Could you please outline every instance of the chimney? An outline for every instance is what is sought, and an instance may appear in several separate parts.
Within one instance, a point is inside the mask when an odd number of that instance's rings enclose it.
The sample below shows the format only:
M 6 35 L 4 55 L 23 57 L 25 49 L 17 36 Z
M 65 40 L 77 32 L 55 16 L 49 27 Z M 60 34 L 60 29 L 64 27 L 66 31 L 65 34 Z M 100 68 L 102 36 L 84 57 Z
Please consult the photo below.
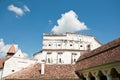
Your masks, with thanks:
M 44 75 L 45 71 L 45 60 L 42 60 L 41 63 L 41 75 Z

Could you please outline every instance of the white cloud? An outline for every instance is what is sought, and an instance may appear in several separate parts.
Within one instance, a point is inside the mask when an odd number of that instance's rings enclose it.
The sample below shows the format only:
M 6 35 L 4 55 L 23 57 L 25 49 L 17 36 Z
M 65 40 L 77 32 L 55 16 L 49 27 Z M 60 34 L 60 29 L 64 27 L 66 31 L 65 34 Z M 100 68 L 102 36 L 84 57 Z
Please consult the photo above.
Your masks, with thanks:
M 0 58 L 5 57 L 7 52 L 8 52 L 9 49 L 11 45 L 10 44 L 6 44 L 5 46 L 5 44 L 3 40 L 4 39 L 0 39 Z M 18 45 L 16 43 L 15 46 L 16 52 L 18 49 Z
M 55 33 L 61 33 L 70 32 L 74 32 L 83 30 L 87 30 L 88 29 L 86 25 L 85 26 L 84 22 L 80 22 L 82 21 L 78 20 L 78 17 L 76 13 L 72 10 L 70 10 L 70 11 L 65 13 L 61 15 L 62 17 L 61 18 L 57 20 L 57 25 L 58 23 L 57 27 L 56 25 L 52 28 L 52 32 Z
M 30 12 L 30 9 L 25 5 L 24 4 L 23 8 L 18 7 L 12 4 L 8 6 L 8 10 L 14 12 L 15 13 L 17 18 L 19 17 L 17 16 L 22 16 L 26 13 L 24 12 Z
M 30 10 L 25 4 L 24 6 L 24 11 L 26 12 L 30 12 Z
M 13 5 L 9 5 L 8 8 L 8 10 L 13 12 L 20 16 L 21 16 L 25 13 L 24 12 L 21 8 L 17 7 L 12 4 Z

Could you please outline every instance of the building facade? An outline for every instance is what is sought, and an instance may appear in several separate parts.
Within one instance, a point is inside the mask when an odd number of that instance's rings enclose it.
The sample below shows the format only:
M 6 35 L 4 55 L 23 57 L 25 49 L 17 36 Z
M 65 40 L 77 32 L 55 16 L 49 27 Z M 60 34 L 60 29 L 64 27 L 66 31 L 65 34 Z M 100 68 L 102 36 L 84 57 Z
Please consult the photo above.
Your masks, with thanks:
M 0 80 L 2 78 L 3 80 L 3 78 L 15 73 L 26 68 L 31 65 L 35 64 L 36 62 L 36 60 L 32 59 L 31 59 L 23 53 L 20 49 L 17 51 L 16 52 L 15 48 L 13 43 L 7 53 L 7 56 L 5 58 L 1 58 L 0 61 Z
M 43 34 L 42 50 L 39 52 L 33 55 L 34 59 L 37 59 L 40 64 L 43 61 L 45 61 L 46 64 L 74 64 L 80 56 L 80 55 L 84 54 L 84 52 L 91 50 L 92 50 L 101 46 L 101 43 L 98 42 L 95 38 L 95 37 L 87 35 L 80 34 L 70 33 L 67 33 L 63 34 Z
M 17 72 L 26 68 L 31 65 L 35 64 L 37 62 L 35 60 L 28 58 L 24 53 L 23 54 L 21 50 L 18 50 L 13 56 L 6 61 L 5 61 L 2 75 L 3 78 L 7 76 Z
M 4 62 L 10 58 L 6 57 L 5 58 L 1 58 L 0 61 L 0 80 L 1 80 L 3 71 L 4 63 Z
M 3 70 L 5 61 L 6 61 L 14 55 L 16 50 L 15 49 L 14 45 L 13 43 L 7 53 L 6 57 L 2 58 L 0 58 L 0 80 L 2 78 Z
M 81 80 L 120 80 L 120 38 L 116 39 L 115 40 L 104 45 L 96 49 L 85 54 L 80 57 L 76 63 L 76 72 Z
M 37 63 L 19 71 L 6 77 L 5 79 L 35 79 L 42 80 L 40 79 L 54 80 L 58 79 L 73 80 L 120 80 L 120 38 L 117 39 L 102 46 L 98 48 L 91 51 L 86 52 L 85 54 L 81 55 L 76 63 L 77 64 L 63 64 L 65 65 L 58 64 L 54 64 L 48 65 L 50 64 L 45 64 L 44 69 L 45 73 L 41 72 L 42 70 L 42 64 Z

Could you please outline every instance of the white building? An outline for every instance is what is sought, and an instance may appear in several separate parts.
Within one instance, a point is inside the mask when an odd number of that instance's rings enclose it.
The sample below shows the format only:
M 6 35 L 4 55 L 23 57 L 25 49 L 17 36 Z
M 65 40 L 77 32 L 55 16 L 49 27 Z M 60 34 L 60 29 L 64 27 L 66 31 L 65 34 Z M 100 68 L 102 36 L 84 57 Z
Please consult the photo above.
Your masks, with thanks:
M 6 57 L 2 58 L 0 58 L 0 80 L 1 80 L 3 72 L 4 65 L 5 61 L 6 61 L 10 58 L 15 54 L 16 50 L 14 46 L 14 45 L 13 43 L 7 53 Z
M 7 54 L 7 58 L 8 57 L 10 58 L 4 62 L 4 67 L 2 73 L 2 78 L 6 77 L 12 74 L 24 69 L 31 65 L 35 64 L 36 62 L 36 60 L 31 59 L 26 56 L 21 50 L 19 50 L 16 52 L 15 53 L 15 48 L 14 47 L 10 48 L 10 49 Z M 14 46 L 13 44 L 12 46 Z
M 81 55 L 86 51 L 92 50 L 101 46 L 101 43 L 98 42 L 95 38 L 95 37 L 87 35 L 80 34 L 70 33 L 67 33 L 63 34 L 43 34 L 43 38 L 42 49 L 41 51 L 33 55 L 34 59 L 37 59 L 40 64 L 43 61 L 47 62 L 45 63 L 48 64 L 74 64 L 80 56 Z

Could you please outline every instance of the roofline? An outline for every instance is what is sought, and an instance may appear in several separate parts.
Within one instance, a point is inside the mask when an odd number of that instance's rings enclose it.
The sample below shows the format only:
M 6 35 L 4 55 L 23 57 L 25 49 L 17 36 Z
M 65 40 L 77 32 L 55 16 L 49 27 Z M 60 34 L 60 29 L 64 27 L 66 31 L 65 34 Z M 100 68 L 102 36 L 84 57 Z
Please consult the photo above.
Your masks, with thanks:
M 68 34 L 73 34 L 86 36 L 93 37 L 95 36 L 85 34 L 75 33 L 67 32 L 65 33 L 50 33 L 46 34 L 48 33 L 43 33 L 43 36 L 54 36 L 52 35 L 57 36 L 66 36 Z
M 95 36 L 94 38 L 100 45 L 104 45 L 99 41 L 97 40 Z
M 120 46 L 120 38 L 118 38 L 114 40 L 98 48 L 86 53 L 79 58 L 77 62 L 81 61 L 90 57 L 92 57 L 96 55 L 101 54 L 101 53 L 113 48 Z M 88 54 L 93 53 L 95 54 L 90 55 Z M 106 46 L 107 46 L 107 47 L 106 48 Z
M 42 52 L 44 50 L 40 50 L 42 51 L 39 51 L 33 54 L 33 56 L 34 56 Z

